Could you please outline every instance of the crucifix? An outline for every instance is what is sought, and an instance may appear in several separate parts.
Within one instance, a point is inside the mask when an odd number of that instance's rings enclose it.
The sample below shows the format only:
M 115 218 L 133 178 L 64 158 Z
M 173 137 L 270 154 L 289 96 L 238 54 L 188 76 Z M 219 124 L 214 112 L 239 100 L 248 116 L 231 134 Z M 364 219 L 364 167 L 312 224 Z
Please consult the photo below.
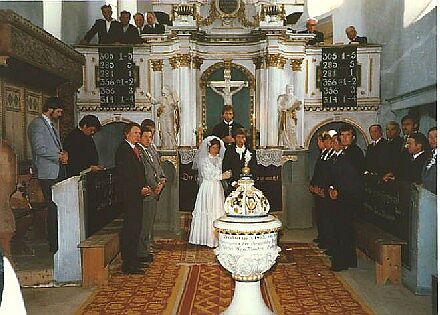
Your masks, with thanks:
M 245 87 L 248 87 L 248 81 L 231 81 L 231 73 L 230 62 L 225 61 L 224 76 L 224 81 L 209 81 L 207 85 L 209 87 L 216 93 L 223 97 L 224 101 L 224 105 L 232 105 L 232 96 L 241 90 Z

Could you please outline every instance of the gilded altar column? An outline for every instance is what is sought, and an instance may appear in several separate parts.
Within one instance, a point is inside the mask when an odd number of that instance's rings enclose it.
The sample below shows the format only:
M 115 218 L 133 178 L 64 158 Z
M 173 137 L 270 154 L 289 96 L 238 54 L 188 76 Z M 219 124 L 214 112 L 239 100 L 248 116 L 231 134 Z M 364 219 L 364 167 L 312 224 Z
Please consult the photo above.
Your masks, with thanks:
M 264 66 L 264 59 L 261 55 L 252 59 L 255 65 L 256 72 L 256 86 L 255 117 L 256 129 L 260 131 L 259 143 L 256 143 L 260 146 L 266 146 L 267 142 L 267 133 L 265 132 L 267 129 L 267 118 L 265 113 L 267 113 L 267 104 L 266 99 L 267 83 L 266 72 Z
M 270 54 L 266 56 L 266 61 L 268 76 L 267 80 L 268 84 L 267 95 L 267 111 L 270 115 L 266 115 L 267 121 L 267 126 L 266 130 L 267 134 L 267 141 L 266 146 L 271 147 L 278 146 L 278 132 L 279 128 L 278 123 L 278 110 L 277 99 L 279 95 L 283 93 L 282 82 L 283 84 L 283 71 L 286 59 L 279 54 Z
M 163 60 L 151 60 L 151 63 L 153 71 L 153 78 L 152 82 L 153 82 L 152 90 L 152 94 L 153 98 L 157 100 L 161 97 L 162 91 L 162 80 Z M 157 112 L 157 106 L 153 106 L 152 109 L 152 119 L 156 122 L 156 126 L 158 121 Z M 154 138 L 154 142 L 156 145 L 160 145 L 159 132 L 156 132 Z M 156 128 L 158 127 L 157 125 Z
M 190 54 L 178 54 L 179 68 L 179 100 L 180 110 L 180 129 L 179 134 L 180 146 L 191 146 L 193 142 L 195 146 L 195 142 L 193 130 L 195 128 L 195 104 L 191 104 L 191 94 L 195 92 L 195 86 L 191 86 L 191 75 L 190 70 L 191 58 Z
M 193 132 L 191 145 L 198 145 L 197 138 L 195 134 L 199 135 L 203 135 L 202 117 L 202 113 L 201 90 L 199 87 L 200 83 L 200 72 L 201 66 L 204 60 L 201 57 L 195 56 L 192 59 L 192 82 L 191 84 L 194 88 L 194 93 L 192 93 L 192 98 L 191 102 L 195 110 L 192 111 L 192 116 L 193 122 L 192 127 L 195 132 Z
M 298 146 L 304 147 L 304 141 L 305 143 L 304 134 L 304 124 L 305 126 L 304 119 L 305 115 L 304 114 L 304 89 L 305 71 L 303 71 L 302 66 L 303 58 L 295 58 L 297 59 L 292 59 L 290 64 L 293 74 L 294 95 L 302 102 L 301 109 L 297 113 L 297 142 Z

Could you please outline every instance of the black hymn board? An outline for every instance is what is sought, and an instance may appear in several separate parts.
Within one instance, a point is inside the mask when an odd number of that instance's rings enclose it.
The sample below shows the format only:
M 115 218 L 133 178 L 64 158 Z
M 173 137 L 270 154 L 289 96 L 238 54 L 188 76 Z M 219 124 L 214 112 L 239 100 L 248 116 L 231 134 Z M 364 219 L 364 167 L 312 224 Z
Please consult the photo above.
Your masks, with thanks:
M 134 69 L 133 54 L 133 47 L 103 47 L 98 49 L 99 55 L 99 79 L 100 101 L 101 107 L 135 107 Z
M 321 81 L 322 103 L 324 108 L 329 107 L 357 107 L 357 47 L 352 45 L 347 46 L 326 48 L 322 48 L 321 75 Z

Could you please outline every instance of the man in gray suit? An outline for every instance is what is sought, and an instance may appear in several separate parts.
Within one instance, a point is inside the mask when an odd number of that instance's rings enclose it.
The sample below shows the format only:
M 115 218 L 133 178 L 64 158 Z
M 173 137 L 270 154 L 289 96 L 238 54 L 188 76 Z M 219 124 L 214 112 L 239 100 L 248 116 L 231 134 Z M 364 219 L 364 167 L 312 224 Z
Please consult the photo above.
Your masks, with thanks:
M 141 262 L 152 262 L 153 256 L 151 253 L 151 244 L 153 240 L 153 233 L 154 221 L 157 209 L 157 203 L 166 182 L 166 178 L 160 164 L 160 158 L 152 143 L 154 131 L 148 127 L 144 127 L 141 131 L 141 138 L 139 143 L 142 163 L 144 164 L 145 176 L 147 185 L 152 191 L 151 195 L 145 197 L 143 201 L 143 219 L 139 243 L 138 255 Z
M 55 123 L 57 123 L 63 112 L 63 103 L 61 99 L 57 97 L 49 97 L 43 106 L 43 112 L 41 116 L 35 118 L 30 124 L 28 128 L 28 137 L 31 145 L 33 160 L 33 164 L 37 171 L 39 181 L 44 197 L 48 212 L 47 223 L 47 231 L 49 244 L 51 252 L 56 252 L 58 248 L 57 217 L 57 209 L 52 200 L 52 193 L 51 188 L 59 179 L 65 177 L 65 166 L 68 160 L 68 156 L 67 152 L 63 151 L 62 144 L 58 131 L 55 127 Z

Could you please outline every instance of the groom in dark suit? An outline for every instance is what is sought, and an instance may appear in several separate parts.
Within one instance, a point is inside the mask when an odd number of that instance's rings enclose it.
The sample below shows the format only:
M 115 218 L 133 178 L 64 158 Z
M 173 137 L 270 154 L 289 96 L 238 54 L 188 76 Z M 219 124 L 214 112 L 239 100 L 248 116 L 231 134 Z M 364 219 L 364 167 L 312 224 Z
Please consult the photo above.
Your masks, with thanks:
M 230 170 L 232 171 L 232 175 L 230 179 L 226 182 L 228 184 L 224 190 L 226 196 L 230 194 L 237 186 L 237 182 L 240 178 L 241 173 L 245 163 L 245 157 L 250 155 L 250 160 L 248 166 L 251 170 L 251 174 L 255 175 L 256 165 L 256 159 L 254 151 L 246 147 L 246 134 L 244 129 L 240 128 L 235 131 L 234 135 L 234 139 L 235 143 L 228 147 L 225 152 L 222 165 L 223 172 Z

